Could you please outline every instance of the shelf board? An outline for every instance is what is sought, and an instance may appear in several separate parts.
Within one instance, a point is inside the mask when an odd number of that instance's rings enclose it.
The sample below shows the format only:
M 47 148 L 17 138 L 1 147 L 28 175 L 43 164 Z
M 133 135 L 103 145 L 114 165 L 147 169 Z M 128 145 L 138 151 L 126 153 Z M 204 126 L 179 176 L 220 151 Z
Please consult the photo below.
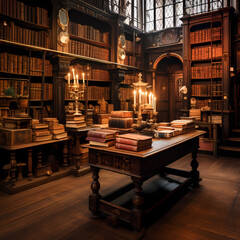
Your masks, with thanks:
M 200 42 L 196 43 L 190 43 L 190 45 L 211 45 L 209 44 L 214 43 L 222 41 L 221 37 L 220 39 L 213 40 L 209 41 Z
M 71 39 L 84 42 L 89 44 L 97 46 L 102 47 L 109 49 L 110 49 L 110 44 L 104 43 L 105 42 L 100 42 L 90 39 L 89 39 L 82 37 L 71 34 L 68 35 L 70 35 L 70 39 Z
M 4 14 L 0 14 L 1 18 L 5 19 L 6 20 L 10 20 L 16 22 L 21 25 L 25 27 L 32 28 L 32 29 L 45 30 L 50 29 L 50 26 L 47 26 L 34 23 L 23 20 L 9 16 Z
M 64 52 L 52 49 L 36 46 L 24 44 L 23 43 L 13 42 L 8 40 L 0 39 L 0 43 L 2 43 L 18 47 L 24 48 L 30 50 L 41 51 L 45 51 L 49 53 L 55 53 L 61 55 L 68 56 L 76 59 L 80 59 L 93 62 L 100 63 L 104 64 L 111 65 L 118 68 L 125 68 L 129 70 L 134 70 L 145 71 L 145 69 L 139 68 L 134 66 L 126 65 L 115 62 L 108 61 L 90 57 L 84 56 L 66 52 Z

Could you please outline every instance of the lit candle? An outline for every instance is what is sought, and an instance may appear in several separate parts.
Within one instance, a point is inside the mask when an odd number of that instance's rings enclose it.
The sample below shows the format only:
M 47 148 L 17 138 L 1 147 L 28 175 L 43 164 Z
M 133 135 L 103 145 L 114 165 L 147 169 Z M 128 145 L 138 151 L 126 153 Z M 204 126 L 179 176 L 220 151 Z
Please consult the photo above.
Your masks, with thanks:
M 152 93 L 151 105 L 152 103 L 152 107 L 154 110 L 154 95 Z
M 156 113 L 156 97 L 154 97 L 154 110 Z
M 136 105 L 136 91 L 135 90 L 133 91 L 134 95 L 134 108 Z
M 76 79 L 77 79 L 76 83 L 79 84 L 78 79 L 78 75 L 76 75 Z
M 75 76 L 74 71 L 74 69 L 72 69 L 73 73 L 73 76 L 74 84 L 76 84 Z
M 85 86 L 85 83 L 84 76 L 86 74 L 82 73 L 83 81 L 83 86 Z
M 141 105 L 141 89 L 139 89 L 139 105 Z
M 68 73 L 68 84 L 70 84 L 70 73 Z

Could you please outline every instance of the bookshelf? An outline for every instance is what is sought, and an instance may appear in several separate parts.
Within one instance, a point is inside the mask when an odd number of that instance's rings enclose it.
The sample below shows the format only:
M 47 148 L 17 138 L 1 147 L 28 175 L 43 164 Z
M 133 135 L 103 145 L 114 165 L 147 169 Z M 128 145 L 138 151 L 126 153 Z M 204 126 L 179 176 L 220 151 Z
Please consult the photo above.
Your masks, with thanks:
M 39 1 L 31 4 L 29 1 L 4 0 L 0 0 L 0 36 L 1 42 L 0 57 L 1 61 L 0 72 L 2 77 L 10 80 L 13 78 L 24 78 L 29 80 L 29 101 L 27 110 L 31 117 L 41 119 L 42 117 L 46 117 L 52 114 L 52 101 L 53 95 L 52 91 L 53 87 L 52 66 L 49 59 L 46 55 L 46 51 L 40 48 L 51 49 L 51 43 L 50 38 L 51 34 L 50 30 L 49 11 L 51 11 L 51 5 L 45 5 Z M 9 116 L 10 112 L 6 114 Z
M 195 112 L 190 108 L 202 109 L 201 118 L 199 121 L 199 125 L 206 123 L 210 125 L 219 124 L 222 128 L 222 134 L 226 136 L 229 130 L 229 121 L 230 103 L 231 99 L 230 94 L 230 68 L 231 60 L 230 56 L 231 50 L 231 33 L 230 35 L 231 24 L 230 17 L 232 9 L 230 8 L 224 8 L 219 10 L 195 16 L 185 16 L 183 19 L 183 33 L 184 38 L 183 41 L 184 69 L 184 80 L 189 88 L 188 99 L 189 103 L 188 108 L 191 109 L 188 113 Z M 209 138 L 213 137 L 210 133 Z

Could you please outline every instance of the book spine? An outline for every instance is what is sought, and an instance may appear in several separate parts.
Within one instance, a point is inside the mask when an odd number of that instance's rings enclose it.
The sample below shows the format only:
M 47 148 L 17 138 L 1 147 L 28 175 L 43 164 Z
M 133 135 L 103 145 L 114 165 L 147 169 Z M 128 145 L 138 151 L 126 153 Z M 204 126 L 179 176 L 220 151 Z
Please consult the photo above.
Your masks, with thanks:
M 119 149 L 127 150 L 134 151 L 138 151 L 138 148 L 136 146 L 124 144 L 118 143 L 116 143 L 115 147 Z
M 136 146 L 138 145 L 138 141 L 133 140 L 124 138 L 116 138 L 116 142 L 118 143 L 125 144 L 129 145 Z
M 106 138 L 106 135 L 108 134 L 93 131 L 89 131 L 88 134 L 89 137 L 104 138 Z

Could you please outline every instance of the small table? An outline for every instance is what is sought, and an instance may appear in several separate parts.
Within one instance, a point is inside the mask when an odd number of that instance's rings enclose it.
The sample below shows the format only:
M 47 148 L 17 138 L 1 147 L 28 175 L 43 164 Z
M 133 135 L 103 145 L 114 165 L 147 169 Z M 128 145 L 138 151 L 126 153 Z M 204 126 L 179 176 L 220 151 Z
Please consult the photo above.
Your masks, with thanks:
M 70 136 L 62 139 L 56 140 L 43 141 L 39 142 L 34 142 L 23 144 L 11 146 L 0 145 L 0 149 L 10 151 L 10 162 L 11 168 L 10 170 L 11 172 L 10 187 L 14 187 L 16 182 L 16 170 L 17 165 L 16 156 L 16 151 L 22 149 L 27 149 L 28 153 L 28 160 L 27 164 L 28 168 L 28 180 L 32 180 L 33 175 L 32 162 L 32 149 L 36 147 L 42 146 L 50 144 L 56 144 L 54 143 L 64 142 L 63 155 L 63 166 L 65 167 L 67 166 L 68 156 L 68 141 L 70 140 Z M 37 160 L 38 158 L 37 168 L 41 168 L 42 164 L 42 151 L 38 151 L 38 153 Z M 11 192 L 11 188 L 9 193 L 14 193 L 14 191 Z
M 147 209 L 144 203 L 144 198 L 142 186 L 144 181 L 145 181 L 157 174 L 170 174 L 180 176 L 187 179 L 175 189 L 176 192 L 180 192 L 190 186 L 198 186 L 200 179 L 198 170 L 197 153 L 199 145 L 199 136 L 205 133 L 204 131 L 200 131 L 194 130 L 194 131 L 168 139 L 153 139 L 152 147 L 151 149 L 139 152 L 134 152 L 118 149 L 113 146 L 108 148 L 88 145 L 89 149 L 89 164 L 91 168 L 93 181 L 91 185 L 92 193 L 89 198 L 89 208 L 95 218 L 96 217 L 103 213 L 110 215 L 115 219 L 120 219 L 130 224 L 135 230 L 140 231 L 144 225 L 144 219 L 147 214 L 153 211 L 155 207 L 159 206 L 163 201 L 162 199 L 152 203 L 151 207 Z M 112 197 L 106 196 L 104 199 L 99 192 L 100 189 L 99 174 L 100 168 L 130 176 L 133 183 L 134 195 L 132 198 L 132 208 L 126 208 L 112 203 Z M 173 162 L 192 152 L 191 171 L 186 171 L 165 167 Z M 123 194 L 125 192 L 118 190 Z

